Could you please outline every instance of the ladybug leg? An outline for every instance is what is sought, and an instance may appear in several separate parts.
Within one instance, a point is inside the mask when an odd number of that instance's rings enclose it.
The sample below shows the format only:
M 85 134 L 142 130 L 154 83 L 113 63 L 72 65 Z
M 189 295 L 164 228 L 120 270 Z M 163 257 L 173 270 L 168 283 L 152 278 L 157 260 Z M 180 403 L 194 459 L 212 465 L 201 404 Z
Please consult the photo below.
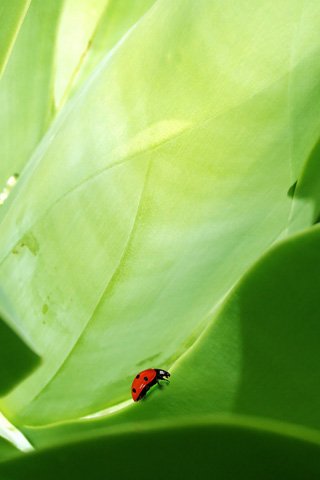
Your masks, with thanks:
M 158 386 L 159 384 L 160 389 L 162 386 L 160 382 L 160 380 L 164 380 L 169 383 L 170 383 L 169 380 L 168 380 L 165 378 L 158 378 L 156 379 Z
M 163 387 L 163 386 L 159 381 L 157 378 L 157 384 L 159 389 L 162 389 Z
M 146 395 L 150 388 L 150 387 L 148 384 L 140 395 L 140 399 L 143 400 L 141 399 L 146 399 Z
M 139 399 L 137 400 L 144 400 L 146 398 L 146 394 L 148 390 L 146 387 L 144 390 L 143 389 L 139 396 Z
M 170 383 L 170 381 L 165 378 L 161 378 L 160 380 L 163 381 L 167 381 L 165 382 Z M 162 386 L 159 381 L 159 379 L 157 379 L 157 382 L 160 387 Z

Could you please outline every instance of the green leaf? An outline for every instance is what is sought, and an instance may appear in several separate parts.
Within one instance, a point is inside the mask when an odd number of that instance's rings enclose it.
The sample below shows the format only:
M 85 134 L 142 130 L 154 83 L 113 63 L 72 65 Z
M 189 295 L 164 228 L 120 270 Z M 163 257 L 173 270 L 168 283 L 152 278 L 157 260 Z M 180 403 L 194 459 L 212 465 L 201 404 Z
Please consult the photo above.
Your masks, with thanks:
M 147 479 L 151 477 L 155 479 L 177 479 L 214 478 L 218 480 L 250 479 L 273 480 L 287 478 L 301 480 L 301 478 L 318 479 L 320 474 L 319 447 L 319 436 L 303 437 L 289 432 L 284 435 L 269 427 L 267 423 L 262 426 L 254 422 L 247 422 L 234 420 L 226 421 L 217 419 L 194 423 L 190 422 L 183 426 L 173 423 L 165 428 L 138 429 L 134 431 L 65 446 L 28 455 L 13 461 L 0 464 L 0 475 L 11 480 L 26 478 L 51 480 L 56 478 L 58 472 L 61 480 L 73 478 L 82 479 L 100 479 L 102 474 L 105 479 Z
M 18 33 L 30 4 L 30 0 L 11 0 L 2 2 L 0 6 L 0 19 L 1 23 L 0 38 L 0 78 L 5 68 Z
M 33 0 L 28 11 L 24 22 L 20 30 L 4 74 L 0 82 L 0 102 L 1 106 L 0 115 L 0 154 L 1 158 L 0 171 L 0 193 L 3 188 L 7 179 L 14 173 L 20 173 L 53 118 L 55 108 L 52 89 L 53 62 L 55 49 L 55 37 L 61 2 L 63 0 Z M 5 1 L 5 8 L 14 11 L 10 3 L 17 4 L 17 2 Z
M 39 358 L 6 324 L 0 316 L 0 318 L 0 381 L 0 395 L 4 395 L 10 390 L 35 368 L 39 362 Z
M 10 443 L 5 439 L 0 437 L 0 463 L 16 457 L 22 454 L 19 450 L 18 450 Z
M 73 84 L 78 75 L 84 61 L 88 53 L 92 38 L 108 1 L 109 0 L 92 0 L 89 2 L 86 0 L 64 0 L 60 18 L 59 27 L 57 33 L 56 52 L 55 59 L 56 69 L 54 79 L 54 90 L 55 102 L 59 110 L 65 100 L 70 89 L 70 85 Z
M 294 191 L 294 197 L 289 224 L 289 229 L 290 233 L 297 231 L 313 223 L 319 223 L 320 211 L 320 178 L 318 172 L 318 168 L 320 157 L 320 139 L 313 149 L 307 161 Z
M 310 2 L 302 11 L 301 2 L 297 0 L 274 5 L 246 2 L 222 4 L 218 2 L 158 2 L 100 63 L 84 86 L 65 107 L 44 138 L 13 192 L 1 225 L 0 278 L 6 293 L 15 303 L 24 330 L 44 359 L 43 366 L 1 403 L 6 413 L 21 423 L 40 424 L 74 418 L 129 398 L 128 386 L 137 370 L 156 364 L 167 369 L 196 339 L 225 295 L 245 271 L 286 229 L 292 200 L 286 193 L 293 181 L 291 170 L 304 162 L 313 146 L 315 133 L 299 138 L 299 154 L 293 161 L 291 138 L 288 134 L 288 81 L 294 79 L 295 88 L 302 87 L 298 103 L 291 111 L 292 133 L 299 118 L 307 131 L 316 116 L 318 54 L 319 4 Z M 292 40 L 297 41 L 297 29 L 300 24 L 299 45 L 292 57 Z M 300 75 L 309 64 L 307 86 Z M 24 294 L 16 298 L 16 284 L 23 285 Z
M 113 414 L 106 412 L 105 417 L 43 428 L 31 428 L 24 430 L 39 447 L 110 432 L 141 425 L 151 425 L 155 418 L 160 422 L 183 420 L 202 414 L 209 416 L 213 414 L 232 413 L 270 419 L 277 422 L 281 431 L 283 422 L 320 430 L 320 416 L 318 408 L 320 362 L 318 352 L 320 337 L 318 294 L 320 282 L 320 229 L 316 228 L 281 243 L 261 259 L 239 283 L 216 315 L 211 318 L 211 324 L 184 356 L 177 363 L 171 371 L 172 376 L 170 385 L 151 391 L 145 401 L 134 404 Z
M 12 320 L 13 314 L 12 309 L 8 304 L 5 313 L 3 308 L 6 302 L 0 291 L 1 306 L 0 311 L 0 395 L 4 395 L 10 390 L 34 369 L 39 363 L 39 356 L 34 352 L 30 348 L 17 333 L 10 328 L 5 320 L 10 315 Z
M 96 0 L 89 3 L 85 0 L 69 0 L 65 5 L 61 21 L 61 30 L 59 35 L 57 61 L 56 90 L 57 103 L 61 105 L 74 93 L 80 88 L 100 62 L 149 8 L 154 4 L 156 0 L 130 0 L 129 4 L 126 0 Z
M 301 55 L 305 58 L 300 67 L 302 68 L 292 69 L 288 81 L 288 93 L 287 110 L 288 115 L 287 132 L 290 148 L 290 152 L 293 182 L 298 180 L 309 156 L 314 146 L 318 141 L 319 137 L 320 123 L 319 118 L 316 114 L 316 110 L 320 108 L 320 98 L 318 94 L 318 87 L 312 79 L 312 74 L 319 78 L 319 63 L 314 61 L 314 56 L 318 57 L 319 45 L 314 42 L 317 27 L 313 22 L 312 18 L 315 13 L 315 1 L 299 3 L 300 12 L 295 25 L 295 30 L 291 39 L 289 63 L 292 66 L 297 62 Z M 303 107 L 303 118 L 299 117 L 298 111 Z M 286 0 L 286 5 L 290 9 L 291 2 Z M 283 19 L 283 23 L 287 23 L 288 19 Z

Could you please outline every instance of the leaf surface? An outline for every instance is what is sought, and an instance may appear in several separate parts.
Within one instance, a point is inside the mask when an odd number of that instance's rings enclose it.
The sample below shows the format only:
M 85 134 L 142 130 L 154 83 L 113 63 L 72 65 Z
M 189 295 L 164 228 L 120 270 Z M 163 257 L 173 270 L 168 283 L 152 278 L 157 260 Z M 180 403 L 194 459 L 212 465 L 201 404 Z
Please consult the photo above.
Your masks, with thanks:
M 227 422 L 220 419 L 194 425 L 190 420 L 185 426 L 174 424 L 165 428 L 155 428 L 113 435 L 31 454 L 15 460 L 0 464 L 0 475 L 11 480 L 26 478 L 51 480 L 56 478 L 57 472 L 62 480 L 77 476 L 79 480 L 90 478 L 100 479 L 102 473 L 105 479 L 121 478 L 147 479 L 151 476 L 156 479 L 197 478 L 214 478 L 219 480 L 252 479 L 273 480 L 287 478 L 300 480 L 301 478 L 318 479 L 320 473 L 319 450 L 319 438 L 309 439 L 290 434 L 285 435 L 251 422 Z
M 65 106 L 37 149 L 8 201 L 1 225 L 0 280 L 8 298 L 14 298 L 22 329 L 44 359 L 42 367 L 0 403 L 6 414 L 18 422 L 37 425 L 79 417 L 129 398 L 128 386 L 136 371 L 154 365 L 168 369 L 190 346 L 209 322 L 224 297 L 253 262 L 286 231 L 292 200 L 287 191 L 292 183 L 294 166 L 303 164 L 314 144 L 315 132 L 300 139 L 300 155 L 293 160 L 291 137 L 288 133 L 288 109 L 293 127 L 300 117 L 308 128 L 315 118 L 318 77 L 313 74 L 319 67 L 318 31 L 320 6 L 314 1 L 303 10 L 299 1 L 257 5 L 253 2 L 177 2 L 159 1 L 137 22 L 123 41 L 104 57 L 88 80 Z M 295 87 L 302 86 L 299 101 L 293 108 L 287 85 L 294 74 Z M 307 86 L 300 80 L 306 64 L 310 66 Z M 292 57 L 292 41 L 299 43 Z M 17 285 L 24 293 L 17 299 Z M 303 116 L 310 107 L 312 114 Z
M 60 9 L 62 0 L 33 0 L 16 40 L 5 71 L 0 81 L 0 126 L 0 154 L 1 158 L 0 169 L 0 191 L 4 188 L 7 180 L 12 174 L 20 174 L 37 144 L 46 130 L 54 115 L 55 108 L 52 89 L 52 82 L 54 66 L 55 38 Z M 17 11 L 14 7 L 20 2 L 4 1 L 1 9 L 9 10 L 8 15 Z M 4 30 L 3 35 L 8 36 Z
M 94 0 L 89 3 L 85 0 L 67 0 L 65 5 L 61 21 L 57 51 L 57 72 L 55 84 L 56 103 L 61 107 L 66 100 L 80 88 L 101 61 L 139 19 L 155 2 L 155 0 L 131 0 L 128 4 L 127 0 Z
M 0 463 L 16 457 L 22 454 L 18 450 L 10 443 L 5 439 L 0 437 Z
M 14 44 L 17 35 L 29 6 L 31 0 L 14 0 L 10 2 L 2 2 L 0 9 L 0 19 L 1 23 L 0 40 L 0 77 L 4 70 Z
M 120 409 L 117 413 L 105 412 L 105 417 L 40 428 L 27 428 L 26 432 L 39 447 L 73 440 L 125 429 L 151 425 L 154 420 L 165 422 L 185 421 L 189 418 L 201 415 L 208 416 L 215 414 L 236 414 L 271 420 L 282 429 L 282 424 L 292 425 L 292 429 L 301 427 L 320 430 L 320 416 L 317 408 L 320 365 L 318 350 L 320 338 L 319 309 L 317 302 L 320 279 L 320 231 L 318 227 L 284 241 L 265 255 L 244 277 L 234 289 L 216 314 L 211 319 L 211 324 L 184 356 L 173 366 L 170 385 L 152 389 L 145 400 Z
M 7 319 L 11 317 L 11 324 L 14 316 L 13 308 L 12 307 L 3 296 L 0 291 L 1 306 L 0 313 L 0 394 L 1 396 L 7 393 L 36 367 L 39 365 L 39 357 L 27 344 L 25 340 L 20 337 L 19 333 L 13 330 L 9 327 Z

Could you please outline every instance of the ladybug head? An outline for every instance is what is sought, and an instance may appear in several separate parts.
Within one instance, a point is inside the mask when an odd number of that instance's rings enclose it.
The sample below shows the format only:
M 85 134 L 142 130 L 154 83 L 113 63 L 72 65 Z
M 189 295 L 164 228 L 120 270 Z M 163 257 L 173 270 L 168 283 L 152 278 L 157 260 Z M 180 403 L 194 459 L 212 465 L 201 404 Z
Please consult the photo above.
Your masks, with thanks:
M 170 373 L 164 370 L 160 369 L 155 369 L 156 373 L 157 379 L 161 380 L 165 380 L 169 378 L 170 377 Z

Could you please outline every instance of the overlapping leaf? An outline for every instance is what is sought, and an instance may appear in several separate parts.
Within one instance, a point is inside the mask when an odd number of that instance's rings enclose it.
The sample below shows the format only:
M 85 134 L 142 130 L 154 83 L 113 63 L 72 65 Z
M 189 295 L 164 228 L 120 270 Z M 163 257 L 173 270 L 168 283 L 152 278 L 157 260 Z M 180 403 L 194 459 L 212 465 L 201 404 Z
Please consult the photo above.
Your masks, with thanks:
M 55 42 L 56 32 L 62 0 L 33 0 L 18 34 L 4 73 L 0 81 L 0 126 L 0 154 L 1 158 L 0 169 L 0 192 L 5 186 L 5 182 L 11 175 L 16 173 L 20 174 L 24 166 L 29 160 L 34 149 L 44 133 L 54 114 L 55 108 L 53 94 L 53 81 Z M 1 7 L 10 27 L 10 32 L 5 28 L 2 34 L 11 41 L 9 37 L 11 33 L 11 40 L 17 32 L 13 29 L 8 17 L 14 13 L 19 26 L 28 2 L 19 2 L 15 0 L 13 2 L 7 1 Z M 21 15 L 18 19 L 18 8 L 20 4 Z M 0 216 L 5 208 L 1 207 Z M 6 24 L 2 22 L 1 28 Z
M 44 359 L 43 366 L 0 404 L 10 416 L 29 424 L 40 424 L 79 416 L 129 398 L 128 385 L 136 370 L 155 363 L 166 368 L 190 346 L 211 317 L 211 312 L 253 261 L 285 231 L 292 203 L 287 191 L 312 148 L 316 137 L 314 125 L 317 109 L 318 42 L 319 5 L 313 2 L 302 8 L 301 2 L 282 2 L 278 5 L 228 2 L 174 2 L 160 1 L 137 22 L 123 41 L 101 61 L 94 73 L 60 113 L 59 117 L 43 139 L 12 195 L 1 225 L 0 279 L 7 296 L 14 297 L 21 324 Z M 308 135 L 299 137 L 299 149 L 293 142 L 297 125 L 309 131 Z M 291 92 L 301 89 L 298 103 Z M 308 64 L 307 81 L 300 74 Z M 17 288 L 24 293 L 16 297 Z
M 4 395 L 18 383 L 36 367 L 39 363 L 39 357 L 27 346 L 16 332 L 12 331 L 3 319 L 4 315 L 0 313 L 0 395 Z
M 10 2 L 2 2 L 0 9 L 0 19 L 1 23 L 0 40 L 0 77 L 4 70 L 12 49 L 20 27 L 30 3 L 30 0 L 14 0 Z
M 34 480 L 55 479 L 58 472 L 61 479 L 76 478 L 80 480 L 90 478 L 100 480 L 102 473 L 105 479 L 121 478 L 147 479 L 151 476 L 156 479 L 197 478 L 214 478 L 220 480 L 238 479 L 253 480 L 279 480 L 284 478 L 318 480 L 320 472 L 319 451 L 319 439 L 315 436 L 300 438 L 291 432 L 283 433 L 273 429 L 266 423 L 259 426 L 234 419 L 233 425 L 224 420 L 215 419 L 207 422 L 194 424 L 190 421 L 183 426 L 174 423 L 166 428 L 159 429 L 152 427 L 147 430 L 124 433 L 66 446 L 29 455 L 0 465 L 0 476 L 14 480 L 29 478 Z
M 20 453 L 11 443 L 4 439 L 0 437 L 0 463 L 21 455 L 21 451 Z
M 55 84 L 56 101 L 61 106 L 72 94 L 77 91 L 94 70 L 99 63 L 126 33 L 148 10 L 154 4 L 156 0 L 130 0 L 130 4 L 125 0 L 96 0 L 88 2 L 87 0 L 70 0 L 66 2 L 61 21 L 57 50 L 57 72 Z
M 318 352 L 318 345 L 320 337 L 319 310 L 317 306 L 318 290 L 320 282 L 320 229 L 316 228 L 280 244 L 262 259 L 243 279 L 230 295 L 206 331 L 172 370 L 171 385 L 151 391 L 146 400 L 95 420 L 87 420 L 44 428 L 30 428 L 25 431 L 39 447 L 89 437 L 151 425 L 154 420 L 165 422 L 183 421 L 204 414 L 209 419 L 212 414 L 245 415 L 277 422 L 281 431 L 285 423 L 299 429 L 300 427 L 320 430 L 320 418 L 317 405 L 320 366 Z
M 289 232 L 292 233 L 313 223 L 319 223 L 320 207 L 320 179 L 319 174 L 320 142 L 318 141 L 315 145 L 308 159 L 295 188 L 293 199 L 294 197 L 289 224 Z

